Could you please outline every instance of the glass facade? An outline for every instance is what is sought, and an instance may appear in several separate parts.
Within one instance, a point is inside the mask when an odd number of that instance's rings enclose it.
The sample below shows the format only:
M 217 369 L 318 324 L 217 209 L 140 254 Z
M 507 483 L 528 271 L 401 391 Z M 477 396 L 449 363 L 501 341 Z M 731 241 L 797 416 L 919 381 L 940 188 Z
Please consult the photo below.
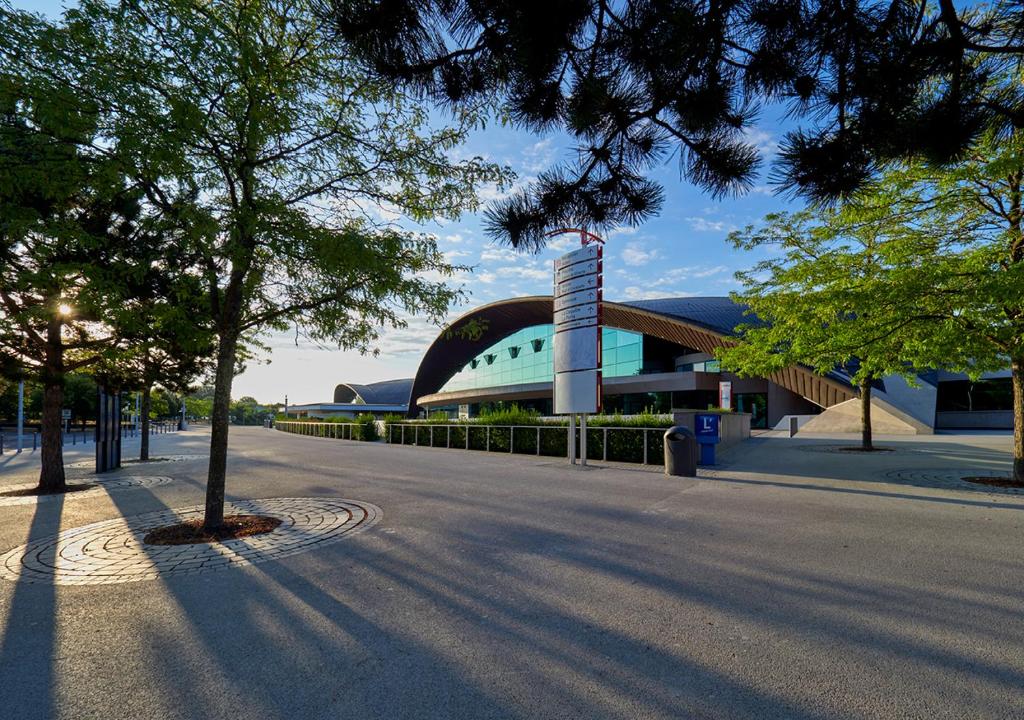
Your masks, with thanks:
M 554 326 L 549 324 L 524 328 L 482 351 L 448 381 L 439 392 L 444 392 L 553 381 L 552 339 Z M 643 365 L 643 336 L 639 334 L 613 328 L 602 328 L 602 364 L 604 377 L 621 377 L 641 374 Z

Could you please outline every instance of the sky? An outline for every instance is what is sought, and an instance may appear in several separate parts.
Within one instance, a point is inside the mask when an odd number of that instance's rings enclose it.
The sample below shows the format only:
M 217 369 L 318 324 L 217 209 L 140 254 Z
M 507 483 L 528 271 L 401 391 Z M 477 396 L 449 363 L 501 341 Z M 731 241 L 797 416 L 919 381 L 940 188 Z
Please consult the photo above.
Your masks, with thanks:
M 604 297 L 612 302 L 678 296 L 721 296 L 740 288 L 733 273 L 752 267 L 763 256 L 733 249 L 726 236 L 733 230 L 756 223 L 768 213 L 790 208 L 790 203 L 776 195 L 763 176 L 748 194 L 716 201 L 681 178 L 677 155 L 650 175 L 664 186 L 665 199 L 661 214 L 638 227 L 615 228 L 605 234 Z M 264 403 L 283 402 L 286 395 L 290 404 L 332 401 L 334 386 L 340 382 L 364 383 L 413 376 L 424 353 L 440 329 L 418 318 L 410 318 L 408 328 L 383 330 L 374 357 L 354 352 L 321 348 L 297 339 L 294 332 L 265 338 L 271 350 L 261 361 L 252 363 L 234 380 L 232 396 L 251 396 Z M 449 321 L 478 305 L 515 296 L 550 294 L 552 290 L 552 259 L 578 245 L 578 239 L 567 236 L 557 239 L 538 255 L 523 255 L 489 241 L 482 231 L 482 212 L 464 215 L 459 221 L 418 225 L 402 221 L 404 227 L 434 234 L 450 262 L 473 267 L 453 280 L 467 293 L 463 305 L 451 308 Z M 572 140 L 561 134 L 541 136 L 491 124 L 485 131 L 476 132 L 459 154 L 466 156 L 478 155 L 511 168 L 518 174 L 517 185 L 528 184 L 540 171 L 572 155 Z M 747 137 L 762 150 L 766 171 L 786 126 L 778 113 L 764 112 Z M 13 0 L 14 7 L 56 15 L 68 4 L 59 0 Z M 498 196 L 493 189 L 484 192 L 485 199 Z

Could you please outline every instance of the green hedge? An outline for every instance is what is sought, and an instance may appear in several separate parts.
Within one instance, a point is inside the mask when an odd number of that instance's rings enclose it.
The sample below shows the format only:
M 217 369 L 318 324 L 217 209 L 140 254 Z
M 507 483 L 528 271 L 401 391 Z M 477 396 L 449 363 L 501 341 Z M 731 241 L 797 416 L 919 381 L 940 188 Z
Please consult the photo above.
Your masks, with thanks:
M 384 435 L 386 441 L 395 444 L 426 446 L 459 449 L 510 453 L 510 443 L 514 443 L 511 452 L 516 454 L 567 457 L 566 436 L 567 424 L 539 424 L 513 427 L 504 425 L 488 426 L 477 423 L 447 424 L 432 424 L 420 422 L 390 423 Z M 644 433 L 647 435 L 647 464 L 663 464 L 662 427 L 612 427 L 607 430 L 607 461 L 642 463 L 644 459 Z M 588 426 L 587 457 L 593 460 L 604 460 L 605 431 L 600 427 Z M 538 454 L 538 433 L 541 450 Z
M 352 419 L 308 420 L 304 419 L 298 420 L 279 421 L 275 426 L 278 430 L 306 436 L 372 442 L 380 439 L 375 419 L 372 415 L 364 414 Z M 282 425 L 282 423 L 296 423 L 292 425 Z

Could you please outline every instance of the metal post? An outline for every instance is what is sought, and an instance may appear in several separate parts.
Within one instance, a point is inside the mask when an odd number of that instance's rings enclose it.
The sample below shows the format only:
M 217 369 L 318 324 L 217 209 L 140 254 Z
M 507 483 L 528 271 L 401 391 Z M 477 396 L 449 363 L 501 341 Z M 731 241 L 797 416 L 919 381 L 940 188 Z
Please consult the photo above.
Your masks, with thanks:
M 536 455 L 539 456 L 540 454 L 540 428 L 539 424 L 536 428 Z
M 468 450 L 469 448 L 469 427 L 467 424 L 465 427 L 464 425 L 465 443 L 465 449 Z
M 429 433 L 430 441 L 430 448 L 434 447 L 434 426 L 430 424 L 430 435 Z
M 602 455 L 602 461 L 607 461 L 607 453 L 608 441 L 607 443 L 608 435 L 608 429 L 606 426 L 603 430 Z
M 24 420 L 24 380 L 19 381 L 18 398 L 17 431 L 16 451 L 20 453 L 23 448 Z
M 510 454 L 513 453 L 514 443 L 514 426 L 510 426 Z
M 648 431 L 645 429 L 642 430 L 643 434 L 643 463 L 644 465 L 648 464 Z
M 572 412 L 569 416 L 568 437 L 568 457 L 570 465 L 576 465 L 576 445 L 575 441 L 576 423 L 576 415 Z
M 580 462 L 581 466 L 586 466 L 587 462 L 587 413 L 582 413 L 580 417 L 581 428 L 580 431 L 581 435 L 580 440 Z
M 451 425 L 447 425 L 446 428 L 447 429 L 446 448 L 450 449 L 451 445 Z
M 404 444 L 404 438 L 405 426 L 404 423 L 401 427 L 401 444 L 405 445 Z
M 491 426 L 487 424 L 486 429 L 486 441 L 485 448 L 488 453 L 490 450 L 490 432 Z

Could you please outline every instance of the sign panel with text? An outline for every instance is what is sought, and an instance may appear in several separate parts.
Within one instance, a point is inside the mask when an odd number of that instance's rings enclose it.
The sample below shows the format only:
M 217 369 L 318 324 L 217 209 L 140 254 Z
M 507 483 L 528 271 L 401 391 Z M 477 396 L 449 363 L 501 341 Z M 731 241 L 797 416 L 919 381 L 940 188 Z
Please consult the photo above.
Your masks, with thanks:
M 558 414 L 597 413 L 600 407 L 601 369 L 601 321 L 602 247 L 593 243 L 555 259 L 553 315 L 554 412 Z

